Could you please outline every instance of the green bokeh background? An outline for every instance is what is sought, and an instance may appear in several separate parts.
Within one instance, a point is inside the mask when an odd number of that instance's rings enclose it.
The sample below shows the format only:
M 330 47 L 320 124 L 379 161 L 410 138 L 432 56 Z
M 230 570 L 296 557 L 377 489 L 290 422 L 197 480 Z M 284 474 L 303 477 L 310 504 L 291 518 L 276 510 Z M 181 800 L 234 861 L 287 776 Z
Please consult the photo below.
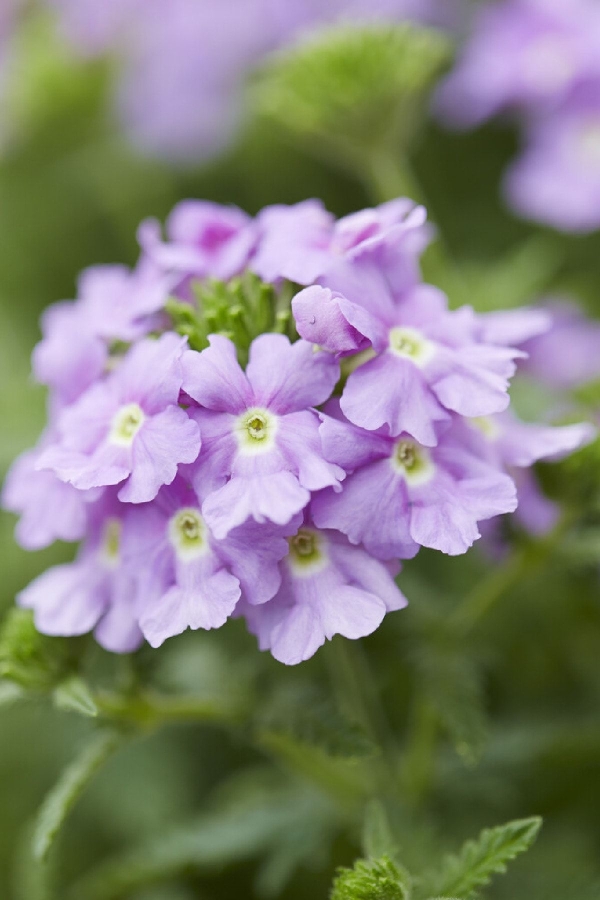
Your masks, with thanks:
M 44 423 L 44 391 L 31 382 L 29 355 L 38 335 L 38 316 L 49 303 L 75 296 L 77 272 L 95 262 L 135 262 L 137 224 L 148 215 L 163 219 L 179 198 L 199 197 L 237 204 L 252 213 L 267 204 L 319 197 L 339 216 L 374 202 L 359 181 L 319 161 L 269 122 L 250 119 L 234 148 L 218 161 L 183 171 L 134 155 L 106 110 L 105 95 L 110 73 L 104 66 L 84 67 L 37 34 L 37 24 L 28 37 L 20 83 L 11 101 L 18 121 L 0 160 L 0 468 L 3 475 L 17 453 L 34 443 Z M 600 895 L 600 612 L 597 563 L 592 552 L 573 560 L 558 547 L 511 586 L 455 654 L 467 664 L 466 689 L 439 699 L 442 707 L 469 708 L 471 675 L 487 716 L 487 742 L 477 765 L 457 753 L 450 736 L 442 736 L 433 748 L 413 743 L 415 780 L 425 784 L 414 800 L 405 853 L 416 864 L 434 849 L 453 848 L 480 828 L 520 816 L 542 814 L 547 822 L 534 849 L 488 892 L 495 900 L 592 900 Z M 429 122 L 411 156 L 424 195 L 451 255 L 469 276 L 450 298 L 483 309 L 527 299 L 528 286 L 573 292 L 592 315 L 600 315 L 600 237 L 567 238 L 515 220 L 499 201 L 500 174 L 517 147 L 517 134 L 508 126 L 491 125 L 472 135 L 448 135 Z M 236 772 L 246 772 L 272 758 L 225 729 L 191 724 L 171 726 L 135 740 L 110 761 L 86 793 L 64 829 L 59 867 L 69 881 L 106 857 L 168 831 L 173 825 L 202 813 L 216 787 Z M 411 741 L 416 705 L 432 655 L 446 653 L 446 645 L 427 645 L 422 610 L 432 608 L 440 621 L 499 563 L 476 551 L 461 560 L 426 553 L 407 567 L 401 583 L 413 606 L 391 617 L 365 644 L 379 694 L 396 734 Z M 28 824 L 43 797 L 94 726 L 86 720 L 35 701 L 0 709 L 0 899 L 36 900 L 18 887 L 15 872 Z M 320 654 L 298 674 L 263 658 L 237 622 L 216 635 L 179 637 L 142 663 L 175 674 L 177 684 L 204 683 L 210 670 L 243 680 L 245 660 L 268 697 L 276 687 L 305 682 L 328 691 L 329 668 Z M 262 896 L 256 882 L 260 852 L 237 861 L 179 873 L 162 885 L 123 895 L 143 900 L 179 900 Z M 335 864 L 350 864 L 360 850 L 356 832 L 335 828 L 309 866 L 303 863 L 277 896 L 289 898 L 327 897 Z M 67 546 L 28 555 L 12 539 L 13 517 L 3 513 L 0 522 L 0 614 L 11 606 L 16 592 L 47 566 L 72 554 Z M 525 390 L 522 403 L 535 411 L 539 395 Z

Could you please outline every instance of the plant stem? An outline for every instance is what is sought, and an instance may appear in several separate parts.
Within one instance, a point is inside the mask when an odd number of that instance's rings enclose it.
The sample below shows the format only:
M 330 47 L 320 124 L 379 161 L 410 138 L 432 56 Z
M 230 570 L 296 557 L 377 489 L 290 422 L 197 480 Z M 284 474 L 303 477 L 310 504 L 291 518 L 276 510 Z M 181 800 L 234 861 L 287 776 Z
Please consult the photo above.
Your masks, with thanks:
M 328 659 L 331 676 L 341 704 L 354 719 L 362 726 L 382 755 L 374 767 L 374 782 L 383 802 L 387 805 L 397 794 L 399 787 L 398 759 L 394 736 L 381 701 L 364 649 L 358 640 L 352 641 L 336 637 L 328 648 Z

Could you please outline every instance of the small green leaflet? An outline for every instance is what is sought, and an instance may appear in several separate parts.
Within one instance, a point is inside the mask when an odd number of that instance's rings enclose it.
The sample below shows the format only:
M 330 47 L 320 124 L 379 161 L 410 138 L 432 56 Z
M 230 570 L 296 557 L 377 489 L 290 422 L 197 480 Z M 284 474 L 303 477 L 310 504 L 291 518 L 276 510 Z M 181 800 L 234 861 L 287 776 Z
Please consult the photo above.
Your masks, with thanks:
M 475 894 L 475 890 L 489 883 L 492 875 L 504 873 L 508 862 L 527 850 L 535 840 L 542 824 L 541 817 L 533 817 L 525 819 L 518 820 L 493 828 L 484 830 L 476 840 L 467 841 L 457 855 L 447 856 L 439 874 L 432 879 L 433 893 L 442 896 L 463 898 L 470 900 Z
M 352 869 L 340 869 L 334 883 L 330 896 L 330 900 L 410 900 L 410 883 L 408 875 L 400 870 L 387 856 L 374 860 L 365 861 L 361 860 L 357 861 Z

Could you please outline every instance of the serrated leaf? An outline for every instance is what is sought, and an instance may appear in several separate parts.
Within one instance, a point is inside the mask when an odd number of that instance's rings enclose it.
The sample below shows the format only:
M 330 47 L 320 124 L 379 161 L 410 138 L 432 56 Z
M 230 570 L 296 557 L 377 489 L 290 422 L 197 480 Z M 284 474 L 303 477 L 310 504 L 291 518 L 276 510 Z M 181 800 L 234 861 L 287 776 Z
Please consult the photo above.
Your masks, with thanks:
M 439 876 L 433 879 L 433 887 L 439 894 L 469 898 L 473 896 L 475 890 L 488 884 L 494 874 L 501 874 L 506 871 L 507 863 L 528 849 L 534 841 L 540 829 L 543 820 L 539 816 L 513 821 L 501 826 L 484 830 L 476 840 L 467 841 L 457 855 L 450 855 L 446 858 Z
M 361 860 L 357 861 L 352 869 L 339 869 L 330 896 L 330 900 L 410 900 L 411 885 L 408 876 L 395 865 L 389 858 L 384 856 L 376 860 L 365 861 Z
M 73 676 L 56 687 L 53 693 L 53 699 L 56 706 L 62 710 L 75 712 L 87 717 L 96 717 L 99 711 L 95 701 L 87 684 L 78 676 Z
M 123 737 L 113 730 L 105 730 L 96 734 L 83 751 L 64 771 L 59 780 L 46 797 L 37 815 L 32 838 L 32 847 L 33 857 L 40 862 L 45 860 L 60 829 L 76 802 L 96 773 L 120 744 Z

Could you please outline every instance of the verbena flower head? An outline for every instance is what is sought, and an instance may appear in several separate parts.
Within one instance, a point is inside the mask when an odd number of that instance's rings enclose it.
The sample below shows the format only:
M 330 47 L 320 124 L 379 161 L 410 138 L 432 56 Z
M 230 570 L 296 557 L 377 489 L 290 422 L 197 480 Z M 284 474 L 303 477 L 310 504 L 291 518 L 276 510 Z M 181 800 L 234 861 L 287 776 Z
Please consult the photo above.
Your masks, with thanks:
M 524 124 L 525 148 L 523 153 L 506 175 L 505 190 L 509 203 L 520 214 L 568 231 L 590 231 L 600 226 L 600 110 L 598 99 L 600 84 L 600 9 L 594 0 L 506 0 L 483 6 L 475 17 L 472 34 L 455 69 L 441 86 L 436 102 L 441 115 L 453 126 L 470 127 L 504 110 L 516 111 Z
M 407 603 L 395 581 L 401 562 L 426 547 L 450 554 L 464 553 L 479 536 L 481 523 L 516 509 L 515 473 L 522 484 L 535 460 L 571 451 L 592 436 L 587 425 L 556 429 L 519 424 L 508 412 L 508 382 L 523 352 L 509 345 L 540 339 L 552 321 L 548 311 L 527 309 L 479 316 L 469 307 L 451 311 L 442 292 L 421 280 L 419 255 L 431 237 L 424 210 L 403 199 L 336 220 L 317 201 L 268 208 L 253 219 L 238 209 L 193 200 L 179 205 L 168 221 L 165 242 L 153 222 L 140 229 L 141 257 L 134 270 L 104 266 L 83 273 L 78 300 L 55 307 L 43 318 L 44 337 L 34 352 L 34 375 L 50 387 L 49 424 L 38 446 L 15 462 L 4 487 L 3 505 L 21 514 L 16 537 L 31 550 L 57 539 L 83 541 L 75 562 L 50 569 L 21 592 L 18 603 L 34 610 L 37 627 L 48 634 L 73 635 L 91 631 L 106 649 L 128 653 L 145 640 L 155 647 L 186 629 L 218 629 L 231 617 L 244 617 L 262 646 L 287 665 L 306 659 L 336 633 L 355 639 L 376 629 L 386 614 Z

